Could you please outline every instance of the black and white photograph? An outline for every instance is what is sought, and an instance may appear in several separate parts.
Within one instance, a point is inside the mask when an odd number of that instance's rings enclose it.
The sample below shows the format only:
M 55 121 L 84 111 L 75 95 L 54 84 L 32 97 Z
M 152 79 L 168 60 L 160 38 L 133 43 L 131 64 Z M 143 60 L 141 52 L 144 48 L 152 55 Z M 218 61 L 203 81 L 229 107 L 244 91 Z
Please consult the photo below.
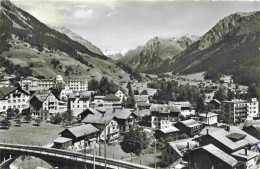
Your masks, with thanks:
M 0 169 L 260 169 L 260 113 L 259 109 L 260 95 L 260 0 L 78 0 L 0 0 Z

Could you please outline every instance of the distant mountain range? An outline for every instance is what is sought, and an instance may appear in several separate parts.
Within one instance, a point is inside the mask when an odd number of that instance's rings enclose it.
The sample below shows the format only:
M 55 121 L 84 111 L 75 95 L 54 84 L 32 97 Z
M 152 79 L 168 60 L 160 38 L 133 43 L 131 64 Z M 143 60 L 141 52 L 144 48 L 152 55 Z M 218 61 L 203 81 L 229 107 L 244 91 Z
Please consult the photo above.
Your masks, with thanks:
M 103 55 L 104 55 L 101 50 L 90 42 L 79 35 L 75 33 L 69 29 L 63 26 L 52 26 L 52 28 L 66 35 L 72 39 L 73 40 L 78 42 L 86 47 L 91 51 L 98 54 Z
M 220 73 L 228 74 L 232 75 L 236 82 L 247 85 L 251 83 L 260 83 L 260 56 L 259 52 L 260 40 L 259 42 L 260 34 L 260 11 L 255 12 L 245 13 L 237 13 L 229 15 L 221 20 L 199 39 L 191 40 L 185 37 L 179 40 L 163 39 L 157 37 L 151 40 L 144 46 L 138 47 L 134 50 L 130 51 L 122 58 L 119 61 L 127 64 L 134 69 L 140 72 L 153 73 L 160 73 L 169 72 L 185 74 L 206 71 L 214 71 Z
M 114 60 L 117 60 L 123 57 L 129 50 L 128 49 L 124 49 L 120 51 L 113 51 L 107 50 L 103 51 L 104 55 L 105 55 L 110 58 Z
M 186 49 L 189 45 L 195 42 L 198 38 L 199 37 L 193 36 L 184 36 L 180 38 L 164 38 L 156 37 L 148 41 L 144 46 L 140 46 L 133 50 L 131 50 L 125 54 L 125 56 L 119 59 L 119 62 L 123 62 L 123 63 L 128 65 L 132 68 L 140 72 L 147 73 L 154 73 L 155 70 L 159 69 L 161 65 L 165 60 L 170 59 L 174 59 L 174 57 L 182 51 Z

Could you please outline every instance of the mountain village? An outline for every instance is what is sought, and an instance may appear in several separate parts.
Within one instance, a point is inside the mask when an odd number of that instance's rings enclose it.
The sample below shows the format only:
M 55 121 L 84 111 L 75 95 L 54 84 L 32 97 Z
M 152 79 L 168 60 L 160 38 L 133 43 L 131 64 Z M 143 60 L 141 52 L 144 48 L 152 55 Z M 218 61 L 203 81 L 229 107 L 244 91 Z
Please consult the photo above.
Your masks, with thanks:
M 52 26 L 42 22 L 28 12 L 26 7 L 12 0 L 2 0 L 0 7 L 0 160 L 0 169 L 72 169 L 76 168 L 111 169 L 119 168 L 134 169 L 158 168 L 163 169 L 260 169 L 260 113 L 259 109 L 260 93 L 259 48 L 259 35 L 260 11 L 255 11 L 231 13 L 217 22 L 211 29 L 199 36 L 186 34 L 182 36 L 163 38 L 156 36 L 132 50 L 126 49 L 114 52 L 100 49 L 87 40 L 64 26 Z M 144 3 L 134 1 L 122 5 L 123 13 L 128 13 L 131 5 L 141 6 L 146 9 L 139 15 L 147 15 L 149 10 L 146 5 L 162 5 L 168 10 L 167 4 L 173 8 L 174 2 L 164 2 Z M 128 26 L 141 26 L 135 23 L 136 17 L 130 10 L 132 20 L 126 26 L 118 27 L 113 23 L 113 33 Z M 112 13 L 107 13 L 105 24 L 113 17 L 118 17 L 117 23 L 121 22 L 122 16 Z M 86 4 L 77 5 L 66 1 L 70 8 L 85 8 Z M 101 3 L 98 7 L 113 10 L 111 6 Z M 149 29 L 140 21 L 145 29 L 141 34 L 149 33 Z M 93 15 L 93 10 L 83 11 L 85 15 Z M 89 22 L 77 14 L 80 19 L 75 22 Z M 165 32 L 158 31 L 160 23 L 156 23 L 154 32 Z M 114 43 L 107 34 L 100 43 L 108 39 Z M 83 29 L 96 29 L 92 24 Z M 155 10 L 160 15 L 163 10 Z M 159 19 L 150 17 L 142 22 L 152 19 Z M 99 19 L 98 24 L 103 21 L 104 17 Z M 122 41 L 131 40 L 122 37 Z M 95 15 L 93 20 L 101 16 Z M 76 17 L 70 13 L 69 17 Z M 131 33 L 127 30 L 124 34 Z M 161 27 L 166 28 L 167 24 Z
M 59 149 L 82 152 L 85 150 L 89 153 L 93 152 L 93 145 L 98 145 L 100 150 L 106 143 L 108 147 L 113 144 L 120 144 L 128 132 L 137 132 L 136 128 L 140 128 L 150 136 L 145 139 L 149 140 L 148 146 L 155 148 L 151 151 L 145 153 L 153 155 L 154 151 L 160 152 L 161 156 L 160 160 L 149 163 L 150 167 L 182 168 L 203 166 L 204 167 L 219 165 L 217 167 L 228 168 L 257 168 L 259 161 L 259 155 L 257 146 L 260 138 L 259 124 L 260 124 L 258 99 L 254 98 L 250 98 L 246 100 L 232 98 L 231 100 L 226 100 L 220 101 L 216 99 L 214 94 L 218 92 L 219 87 L 212 87 L 212 97 L 209 92 L 205 94 L 204 106 L 211 105 L 215 105 L 210 109 L 199 111 L 197 105 L 192 104 L 187 100 L 170 101 L 163 104 L 154 103 L 153 96 L 161 89 L 145 88 L 145 91 L 138 92 L 139 86 L 134 84 L 131 88 L 131 82 L 127 84 L 128 88 L 125 90 L 119 86 L 116 92 L 105 95 L 98 95 L 98 91 L 88 90 L 89 83 L 87 79 L 70 78 L 66 82 L 61 75 L 57 75 L 57 77 L 52 79 L 38 79 L 34 77 L 23 78 L 14 86 L 11 85 L 10 80 L 13 76 L 5 76 L 1 81 L 0 95 L 1 93 L 0 110 L 2 119 L 1 124 L 2 129 L 12 127 L 9 120 L 13 121 L 11 124 L 21 128 L 32 120 L 41 127 L 41 123 L 63 124 L 65 127 L 48 146 Z M 221 79 L 218 83 L 206 82 L 199 82 L 200 90 L 204 90 L 204 85 L 215 86 L 218 84 L 243 95 L 248 95 L 248 91 L 237 89 L 240 87 L 231 88 L 233 82 L 231 78 L 226 77 Z M 132 107 L 126 104 L 132 94 L 135 103 Z

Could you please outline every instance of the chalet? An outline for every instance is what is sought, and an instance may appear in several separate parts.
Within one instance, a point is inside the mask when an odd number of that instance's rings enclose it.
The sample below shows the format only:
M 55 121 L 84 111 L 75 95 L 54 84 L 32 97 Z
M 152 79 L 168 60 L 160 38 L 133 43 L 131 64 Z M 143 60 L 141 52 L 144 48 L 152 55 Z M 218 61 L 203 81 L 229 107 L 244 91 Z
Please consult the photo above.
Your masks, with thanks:
M 182 139 L 184 140 L 180 140 L 169 142 L 166 145 L 162 150 L 162 163 L 167 166 L 168 166 L 174 163 L 182 161 L 183 158 L 187 152 L 199 146 L 197 142 L 193 141 L 190 139 Z
M 202 147 L 192 150 L 189 154 L 190 158 L 190 162 L 191 168 L 211 169 L 213 168 L 216 169 L 236 169 L 238 162 L 235 158 L 231 156 L 212 144 L 209 144 Z
M 97 115 L 91 114 L 87 115 L 81 122 L 87 124 L 91 124 L 98 128 L 101 131 L 100 138 L 101 141 L 104 141 L 106 137 L 108 143 L 117 142 L 118 140 L 119 134 L 118 123 L 116 119 L 115 120 L 115 116 L 109 113 L 107 114 Z
M 178 122 L 179 120 L 180 109 L 176 106 L 165 105 L 161 104 L 153 104 L 150 109 L 151 113 L 151 127 L 157 129 L 161 129 L 168 128 L 174 126 L 174 123 Z
M 66 103 L 62 101 L 54 94 L 50 91 L 48 90 L 44 90 L 46 91 L 38 91 L 33 94 L 30 99 L 30 110 L 32 114 L 35 118 L 40 118 L 43 120 L 47 120 L 50 114 L 51 115 L 58 113 L 62 113 L 66 111 L 67 111 L 67 107 Z
M 88 140 L 86 142 L 86 147 L 92 146 L 93 142 L 98 142 L 99 133 L 99 129 L 94 126 L 90 124 L 85 124 L 87 125 L 82 125 L 70 128 L 68 128 L 64 130 L 60 133 L 60 137 L 54 140 L 54 146 L 55 148 L 66 149 L 70 146 L 73 146 L 79 149 L 84 149 L 84 140 Z
M 123 109 L 121 110 L 116 110 L 114 113 L 116 121 L 117 120 L 120 132 L 121 131 L 127 131 L 135 125 L 137 121 L 137 117 L 133 112 L 128 109 Z
M 180 133 L 185 133 L 189 136 L 192 137 L 198 134 L 199 134 L 203 127 L 204 126 L 200 123 L 199 123 L 193 119 L 191 119 L 187 120 L 181 121 L 175 124 L 175 127 L 179 129 L 180 131 Z
M 84 119 L 87 115 L 91 114 L 96 115 L 101 115 L 101 113 L 95 109 L 93 108 L 89 108 L 85 110 L 79 114 L 78 113 L 78 118 L 80 121 Z
M 73 111 L 74 112 L 74 116 L 76 116 L 80 113 L 88 108 L 89 108 L 89 103 L 90 97 L 87 95 L 82 94 L 84 93 L 79 94 L 75 94 L 73 93 L 69 95 L 68 102 L 68 109 Z
M 30 96 L 28 95 L 30 94 L 20 88 L 16 87 L 1 87 L 0 90 L 0 113 L 2 112 L 6 112 L 9 108 L 14 110 L 17 109 L 20 111 L 18 112 L 22 112 L 23 109 L 27 109 L 29 107 L 29 103 L 28 101 Z

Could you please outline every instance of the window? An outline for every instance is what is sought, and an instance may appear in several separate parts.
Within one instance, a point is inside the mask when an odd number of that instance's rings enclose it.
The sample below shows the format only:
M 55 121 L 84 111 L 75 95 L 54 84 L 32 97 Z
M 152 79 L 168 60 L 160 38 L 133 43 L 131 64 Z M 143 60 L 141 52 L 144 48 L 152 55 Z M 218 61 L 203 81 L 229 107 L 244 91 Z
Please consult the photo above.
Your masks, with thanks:
M 173 149 L 171 149 L 171 154 L 173 154 Z
M 167 148 L 167 153 L 169 153 L 169 148 Z
M 165 162 L 167 162 L 167 156 L 165 156 L 164 159 Z

